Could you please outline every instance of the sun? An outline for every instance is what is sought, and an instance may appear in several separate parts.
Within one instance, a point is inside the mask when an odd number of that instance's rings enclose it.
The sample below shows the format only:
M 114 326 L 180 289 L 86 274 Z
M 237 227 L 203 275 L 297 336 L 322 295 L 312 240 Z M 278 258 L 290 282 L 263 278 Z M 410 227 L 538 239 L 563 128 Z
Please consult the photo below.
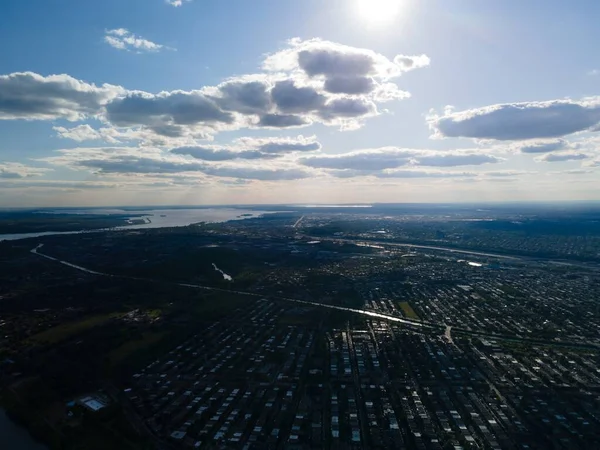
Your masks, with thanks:
M 403 0 L 355 0 L 357 12 L 360 17 L 366 21 L 373 24 L 380 24 L 393 21 L 401 11 Z

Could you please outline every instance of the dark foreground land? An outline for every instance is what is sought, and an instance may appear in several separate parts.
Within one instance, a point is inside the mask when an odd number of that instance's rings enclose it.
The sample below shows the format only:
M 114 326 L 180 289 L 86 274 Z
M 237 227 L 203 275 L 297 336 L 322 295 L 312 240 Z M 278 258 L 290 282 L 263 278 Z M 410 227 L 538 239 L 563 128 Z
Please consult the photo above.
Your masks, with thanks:
M 522 209 L 490 212 L 476 209 L 441 213 L 431 209 L 405 212 L 302 210 L 236 222 L 154 230 L 109 232 L 0 242 L 0 377 L 3 407 L 35 437 L 56 449 L 249 448 L 386 448 L 577 449 L 600 448 L 600 271 L 600 236 L 597 211 L 580 209 L 528 213 Z

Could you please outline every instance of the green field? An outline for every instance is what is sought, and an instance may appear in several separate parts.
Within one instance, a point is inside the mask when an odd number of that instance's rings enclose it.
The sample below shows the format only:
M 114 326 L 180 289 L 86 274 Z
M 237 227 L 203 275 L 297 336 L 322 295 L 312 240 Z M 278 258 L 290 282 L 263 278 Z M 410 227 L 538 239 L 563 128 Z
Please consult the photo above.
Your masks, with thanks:
M 53 344 L 61 341 L 92 328 L 104 324 L 110 320 L 121 316 L 121 313 L 111 313 L 109 314 L 96 315 L 78 321 L 62 324 L 32 336 L 28 339 L 33 343 L 40 344 Z
M 151 332 L 143 334 L 142 338 L 130 341 L 113 350 L 107 355 L 111 365 L 117 365 L 136 352 L 145 349 L 161 340 L 167 333 L 162 332 Z
M 409 302 L 403 301 L 405 302 L 399 302 L 399 306 L 404 314 L 406 318 L 418 320 L 420 319 L 419 317 L 412 307 Z

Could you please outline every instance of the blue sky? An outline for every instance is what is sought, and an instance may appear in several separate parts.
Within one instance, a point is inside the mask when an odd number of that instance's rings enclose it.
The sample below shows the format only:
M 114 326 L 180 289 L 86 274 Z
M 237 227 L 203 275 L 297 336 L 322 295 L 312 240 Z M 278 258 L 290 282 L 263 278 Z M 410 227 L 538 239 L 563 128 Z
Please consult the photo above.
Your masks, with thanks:
M 600 4 L 594 1 L 362 0 L 184 0 L 176 7 L 165 0 L 29 1 L 6 0 L 0 3 L 2 54 L 0 61 L 0 206 L 328 202 L 406 202 L 599 199 L 600 173 L 600 59 L 595 48 L 600 36 L 595 18 L 600 17 Z

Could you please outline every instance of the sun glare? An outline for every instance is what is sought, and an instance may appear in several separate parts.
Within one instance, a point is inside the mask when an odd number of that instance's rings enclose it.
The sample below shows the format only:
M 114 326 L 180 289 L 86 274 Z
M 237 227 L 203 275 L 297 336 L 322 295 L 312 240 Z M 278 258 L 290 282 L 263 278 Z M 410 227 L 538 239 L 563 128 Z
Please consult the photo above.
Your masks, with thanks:
M 380 24 L 393 21 L 398 15 L 400 13 L 403 0 L 356 0 L 357 12 L 359 16 L 368 22 L 376 24 Z

